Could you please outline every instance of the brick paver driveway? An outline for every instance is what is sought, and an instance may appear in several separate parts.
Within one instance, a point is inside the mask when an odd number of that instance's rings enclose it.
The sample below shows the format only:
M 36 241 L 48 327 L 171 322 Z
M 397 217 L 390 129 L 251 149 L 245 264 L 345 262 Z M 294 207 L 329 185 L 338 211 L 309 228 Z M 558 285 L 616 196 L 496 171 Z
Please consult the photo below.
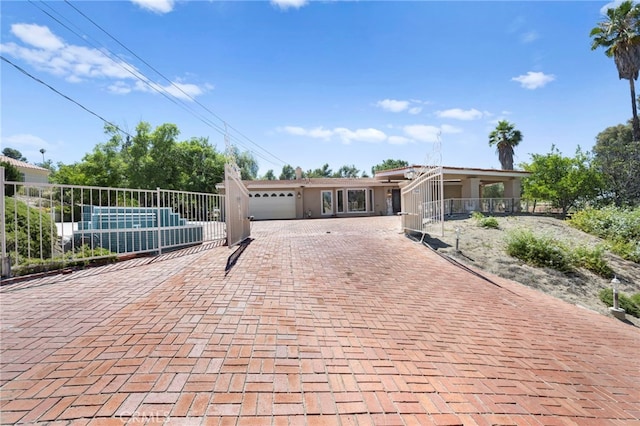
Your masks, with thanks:
M 228 248 L 222 247 L 152 261 L 132 267 L 123 264 L 2 287 L 1 416 L 2 424 L 57 421 L 81 424 L 164 422 L 168 424 L 422 424 L 455 425 L 578 424 L 640 424 L 640 333 L 632 326 L 565 303 L 514 283 L 492 277 L 492 283 L 457 267 L 399 233 L 398 217 L 377 218 L 263 222 L 253 224 L 253 240 L 225 277 Z

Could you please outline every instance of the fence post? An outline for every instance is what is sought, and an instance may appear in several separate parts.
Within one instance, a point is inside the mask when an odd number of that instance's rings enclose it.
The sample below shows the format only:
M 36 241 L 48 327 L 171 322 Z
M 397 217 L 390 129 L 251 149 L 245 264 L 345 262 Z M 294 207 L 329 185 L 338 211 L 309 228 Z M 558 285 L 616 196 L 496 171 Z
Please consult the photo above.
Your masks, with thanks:
M 0 233 L 2 236 L 1 245 L 0 270 L 0 276 L 5 277 L 11 277 L 11 265 L 10 260 L 7 254 L 7 244 L 5 223 L 6 219 L 5 192 L 5 168 L 0 166 Z
M 156 190 L 157 204 L 157 229 L 158 251 L 158 255 L 162 255 L 162 241 L 161 218 L 161 190 L 158 186 Z

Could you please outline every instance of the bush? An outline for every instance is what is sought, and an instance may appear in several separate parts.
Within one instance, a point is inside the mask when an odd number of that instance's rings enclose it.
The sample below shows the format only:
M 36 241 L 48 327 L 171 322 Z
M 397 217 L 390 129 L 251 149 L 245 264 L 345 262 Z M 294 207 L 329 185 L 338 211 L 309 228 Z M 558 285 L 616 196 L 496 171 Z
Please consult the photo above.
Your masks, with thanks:
M 591 208 L 582 210 L 574 214 L 569 222 L 572 226 L 583 231 L 597 236 L 606 240 L 609 246 L 610 250 L 625 259 L 638 263 L 640 263 L 640 206 L 633 209 L 625 209 L 612 206 L 599 209 L 595 209 Z
M 50 215 L 36 208 L 30 207 L 25 203 L 9 197 L 5 197 L 5 226 L 7 238 L 7 250 L 10 255 L 20 263 L 24 262 L 27 258 L 48 258 L 52 256 L 52 245 L 56 242 L 57 236 L 57 229 L 54 223 L 51 219 Z
M 599 246 L 592 248 L 580 246 L 571 251 L 572 263 L 576 266 L 581 267 L 593 272 L 602 277 L 609 278 L 614 275 L 613 271 L 606 261 L 603 257 L 604 251 L 604 246 Z
M 533 266 L 548 267 L 564 272 L 568 272 L 572 270 L 571 261 L 571 257 L 560 243 L 552 238 L 536 236 L 530 230 L 518 230 L 507 234 L 507 254 L 517 258 Z
M 495 229 L 499 229 L 499 224 L 496 218 L 490 216 L 486 217 L 481 213 L 476 211 L 471 214 L 472 219 L 476 220 L 477 224 L 481 227 Z
M 630 315 L 635 317 L 640 318 L 640 297 L 640 293 L 637 293 L 630 297 L 629 297 L 623 293 L 618 293 L 619 307 L 625 310 L 626 313 Z M 613 307 L 613 290 L 610 288 L 603 288 L 599 293 L 599 299 L 609 307 Z

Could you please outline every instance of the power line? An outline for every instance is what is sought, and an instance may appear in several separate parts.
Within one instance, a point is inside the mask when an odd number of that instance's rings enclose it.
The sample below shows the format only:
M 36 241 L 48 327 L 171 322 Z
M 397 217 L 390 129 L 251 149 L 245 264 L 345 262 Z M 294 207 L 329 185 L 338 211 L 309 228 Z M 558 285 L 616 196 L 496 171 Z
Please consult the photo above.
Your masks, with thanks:
M 225 124 L 241 136 L 247 141 L 277 160 L 284 165 L 288 163 L 273 154 L 230 125 L 221 117 L 186 92 L 145 60 L 139 56 L 93 20 L 75 6 L 68 0 L 64 0 L 65 3 L 90 22 L 128 52 L 130 53 L 144 64 L 155 72 L 175 88 L 206 111 Z M 272 162 L 260 155 L 258 155 L 267 161 Z
M 88 112 L 104 122 L 105 123 L 112 126 L 129 137 L 134 137 L 127 132 L 121 129 L 113 123 L 107 120 L 101 116 L 70 97 L 62 93 L 53 87 L 28 72 L 8 59 L 1 55 L 0 54 L 0 59 L 6 62 L 27 76 L 39 83 L 45 86 L 54 92 Z

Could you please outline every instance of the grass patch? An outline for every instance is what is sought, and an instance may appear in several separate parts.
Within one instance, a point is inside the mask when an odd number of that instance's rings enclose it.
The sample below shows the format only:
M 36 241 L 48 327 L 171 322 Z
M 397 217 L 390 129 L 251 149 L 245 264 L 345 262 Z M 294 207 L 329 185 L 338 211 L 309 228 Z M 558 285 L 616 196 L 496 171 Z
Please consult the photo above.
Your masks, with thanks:
M 626 294 L 622 293 L 618 293 L 619 307 L 625 310 L 625 313 L 640 319 L 640 293 L 637 293 L 631 296 L 627 296 Z M 602 302 L 609 307 L 613 307 L 613 289 L 609 288 L 603 288 L 599 293 L 599 297 Z
M 595 248 L 591 248 L 584 246 L 578 246 L 571 253 L 572 262 L 575 266 L 584 268 L 604 278 L 609 278 L 614 275 L 614 272 L 603 257 L 605 249 L 603 246 L 596 246 Z

